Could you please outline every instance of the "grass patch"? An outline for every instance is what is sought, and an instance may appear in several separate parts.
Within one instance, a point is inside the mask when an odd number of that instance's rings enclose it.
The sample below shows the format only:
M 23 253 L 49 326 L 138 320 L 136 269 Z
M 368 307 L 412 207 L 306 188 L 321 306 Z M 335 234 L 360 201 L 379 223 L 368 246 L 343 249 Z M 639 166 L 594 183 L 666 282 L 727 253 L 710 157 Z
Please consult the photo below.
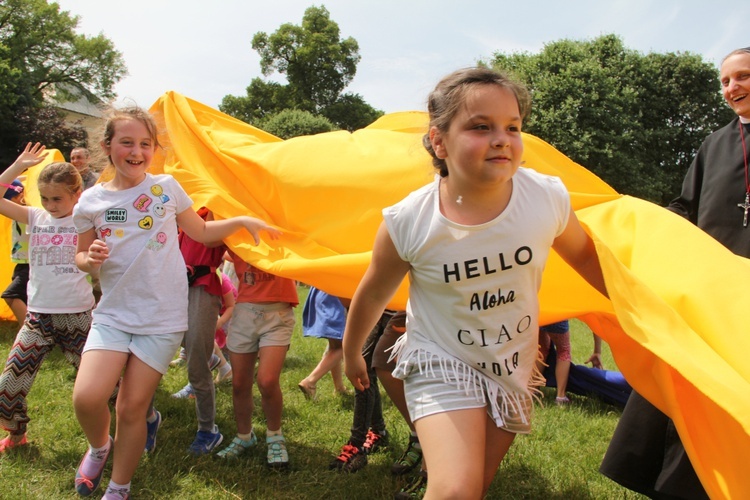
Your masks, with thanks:
M 352 420 L 353 396 L 337 396 L 329 375 L 318 383 L 318 401 L 309 403 L 296 386 L 316 365 L 325 347 L 324 340 L 303 338 L 298 322 L 281 381 L 285 399 L 283 425 L 292 464 L 287 472 L 270 471 L 265 464 L 265 426 L 256 389 L 254 426 L 261 445 L 237 462 L 226 464 L 211 457 L 192 458 L 187 451 L 197 429 L 193 400 L 175 400 L 169 397 L 188 381 L 184 368 L 170 368 L 156 393 L 156 404 L 164 419 L 153 455 L 143 458 L 132 481 L 134 498 L 287 499 L 389 499 L 404 480 L 391 477 L 390 466 L 407 444 L 408 429 L 390 400 L 383 394 L 384 413 L 391 436 L 390 447 L 370 457 L 369 466 L 352 476 L 329 471 L 328 464 L 348 438 Z M 500 468 L 487 498 L 546 498 L 557 499 L 644 498 L 622 488 L 598 473 L 598 468 L 621 411 L 594 399 L 576 397 L 568 408 L 555 407 L 553 389 L 544 389 L 544 406 L 536 407 L 531 435 L 518 437 Z M 75 417 L 71 401 L 74 372 L 56 348 L 45 361 L 28 398 L 30 446 L 0 456 L 1 497 L 19 499 L 56 498 L 76 498 L 72 478 L 87 444 Z M 217 422 L 227 444 L 236 431 L 233 419 L 230 384 L 224 382 L 217 390 Z M 592 353 L 591 333 L 583 323 L 571 322 L 573 361 L 581 364 Z M 7 356 L 18 326 L 13 322 L 0 322 L 0 356 Z M 603 361 L 608 369 L 615 366 L 606 344 Z M 109 479 L 109 465 L 102 482 L 105 487 Z M 307 290 L 301 286 L 299 299 L 304 300 Z

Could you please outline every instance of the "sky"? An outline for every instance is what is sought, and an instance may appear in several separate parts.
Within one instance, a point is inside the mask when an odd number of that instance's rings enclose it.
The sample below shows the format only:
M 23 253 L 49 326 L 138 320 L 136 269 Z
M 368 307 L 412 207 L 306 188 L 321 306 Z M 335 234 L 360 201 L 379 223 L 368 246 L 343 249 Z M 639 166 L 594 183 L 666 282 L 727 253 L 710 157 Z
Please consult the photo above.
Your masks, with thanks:
M 385 113 L 425 109 L 425 98 L 440 78 L 454 70 L 491 58 L 494 53 L 538 53 L 546 44 L 562 39 L 589 40 L 605 34 L 618 34 L 627 48 L 643 53 L 688 52 L 701 55 L 707 62 L 717 65 L 732 50 L 750 45 L 750 3 L 745 0 L 731 4 L 712 4 L 703 0 L 530 0 L 524 2 L 495 0 L 330 0 L 323 2 L 280 0 L 261 3 L 254 0 L 134 0 L 116 3 L 99 0 L 56 0 L 62 9 L 80 17 L 77 32 L 88 35 L 103 33 L 123 56 L 129 74 L 115 86 L 119 101 L 150 107 L 165 92 L 174 91 L 216 109 L 225 95 L 244 96 L 251 79 L 258 77 L 285 83 L 282 75 L 262 76 L 259 56 L 250 45 L 255 32 L 274 33 L 284 22 L 300 26 L 305 9 L 313 5 L 326 7 L 339 27 L 342 38 L 352 37 L 358 42 L 361 58 L 355 78 L 345 91 L 360 94 L 366 102 Z

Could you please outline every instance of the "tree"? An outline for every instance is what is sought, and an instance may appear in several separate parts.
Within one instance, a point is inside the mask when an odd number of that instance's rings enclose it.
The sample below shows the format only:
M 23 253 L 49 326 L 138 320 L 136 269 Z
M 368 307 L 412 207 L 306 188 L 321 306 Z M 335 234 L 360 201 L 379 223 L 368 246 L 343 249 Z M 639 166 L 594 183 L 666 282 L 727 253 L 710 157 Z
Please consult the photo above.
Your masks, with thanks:
M 688 53 L 643 55 L 625 47 L 617 35 L 605 35 L 590 41 L 563 40 L 547 44 L 539 54 L 495 54 L 491 63 L 494 67 L 511 72 L 528 85 L 533 97 L 533 108 L 525 130 L 549 142 L 572 159 L 594 172 L 620 192 L 665 204 L 679 192 L 683 177 L 699 145 L 708 134 L 728 122 L 733 115 L 719 95 L 718 71 L 699 56 Z
M 44 107 L 49 99 L 64 100 L 70 96 L 66 89 L 76 87 L 104 101 L 115 97 L 113 86 L 127 73 L 121 54 L 115 50 L 112 42 L 101 34 L 93 37 L 77 34 L 75 30 L 80 18 L 60 9 L 59 5 L 42 0 L 4 0 L 0 5 L 0 160 L 6 165 L 12 162 L 20 145 L 30 139 L 42 141 L 49 147 L 60 147 L 58 140 L 65 131 L 56 130 L 56 135 L 29 137 L 24 134 L 50 129 L 40 124 L 32 124 L 37 114 L 48 121 L 52 118 Z M 78 131 L 70 130 L 69 138 L 77 136 Z
M 255 33 L 251 45 L 261 56 L 261 71 L 265 77 L 277 72 L 285 76 L 288 84 L 269 83 L 257 78 L 248 86 L 246 96 L 225 96 L 219 108 L 224 112 L 258 127 L 265 117 L 275 114 L 285 109 L 298 109 L 326 117 L 338 127 L 352 131 L 367 125 L 384 114 L 366 103 L 358 94 L 341 94 L 355 76 L 357 63 L 361 60 L 357 41 L 350 37 L 342 40 L 338 24 L 330 19 L 330 14 L 326 8 L 313 6 L 305 10 L 301 26 L 286 23 L 271 35 L 261 32 Z
M 293 109 L 287 109 L 267 118 L 262 124 L 261 128 L 267 132 L 283 139 L 289 139 L 295 137 L 306 135 L 310 135 L 332 131 L 335 127 L 328 119 L 322 116 L 310 113 L 312 112 Z

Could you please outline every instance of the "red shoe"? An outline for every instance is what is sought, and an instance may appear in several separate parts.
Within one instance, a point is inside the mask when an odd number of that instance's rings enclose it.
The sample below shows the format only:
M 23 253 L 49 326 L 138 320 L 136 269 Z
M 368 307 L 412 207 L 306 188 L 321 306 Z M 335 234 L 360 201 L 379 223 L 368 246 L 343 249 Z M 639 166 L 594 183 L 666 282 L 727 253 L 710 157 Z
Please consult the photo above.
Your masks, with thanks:
M 4 439 L 0 440 L 0 453 L 4 453 L 9 450 L 19 447 L 24 446 L 28 444 L 26 434 L 24 434 L 21 440 L 17 442 L 15 442 L 12 440 L 10 435 L 6 436 Z

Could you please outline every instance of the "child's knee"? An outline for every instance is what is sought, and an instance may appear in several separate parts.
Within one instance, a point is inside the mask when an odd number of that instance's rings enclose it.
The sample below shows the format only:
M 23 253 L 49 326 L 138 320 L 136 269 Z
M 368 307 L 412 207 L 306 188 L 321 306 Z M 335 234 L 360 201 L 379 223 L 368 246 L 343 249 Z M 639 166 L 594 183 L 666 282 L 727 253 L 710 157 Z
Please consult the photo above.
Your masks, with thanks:
M 74 408 L 77 413 L 90 413 L 100 408 L 103 404 L 106 405 L 107 399 L 99 396 L 99 394 L 91 391 L 79 390 L 74 389 L 73 396 L 73 404 Z
M 135 400 L 131 398 L 124 397 L 119 393 L 116 405 L 116 415 L 118 423 L 129 424 L 127 423 L 142 422 L 145 426 L 145 421 L 150 404 L 150 401 L 144 401 L 139 399 Z
M 266 397 L 275 394 L 280 391 L 280 381 L 278 377 L 272 376 L 261 376 L 259 373 L 257 380 L 257 385 L 261 396 Z

